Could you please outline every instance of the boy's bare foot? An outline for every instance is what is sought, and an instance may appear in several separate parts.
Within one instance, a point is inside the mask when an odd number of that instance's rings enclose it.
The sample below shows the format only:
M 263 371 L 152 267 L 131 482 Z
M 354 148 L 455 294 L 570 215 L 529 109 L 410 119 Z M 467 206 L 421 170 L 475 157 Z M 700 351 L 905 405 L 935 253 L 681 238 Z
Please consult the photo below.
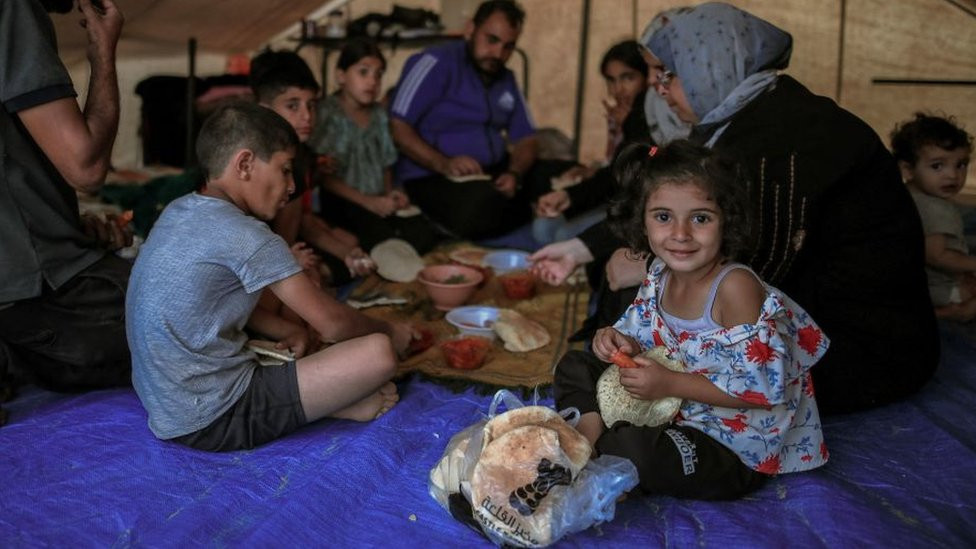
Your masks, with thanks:
M 396 385 L 392 382 L 387 382 L 378 391 L 383 397 L 384 401 L 384 405 L 376 417 L 388 411 L 398 402 L 399 398 Z
M 353 404 L 332 414 L 331 417 L 359 421 L 370 421 L 389 411 L 396 403 L 399 399 L 396 386 L 393 382 L 387 382 L 376 392 Z

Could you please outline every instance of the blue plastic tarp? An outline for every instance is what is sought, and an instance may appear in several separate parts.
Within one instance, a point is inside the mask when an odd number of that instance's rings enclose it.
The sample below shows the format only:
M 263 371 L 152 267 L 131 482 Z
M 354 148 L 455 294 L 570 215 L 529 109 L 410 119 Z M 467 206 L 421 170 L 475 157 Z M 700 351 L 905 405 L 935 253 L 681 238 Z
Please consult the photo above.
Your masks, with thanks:
M 0 430 L 0 539 L 5 547 L 82 546 L 415 547 L 490 546 L 482 536 L 451 518 L 428 494 L 427 477 L 452 435 L 481 418 L 491 399 L 470 390 L 460 394 L 418 377 L 400 382 L 401 403 L 374 422 L 319 421 L 283 439 L 254 450 L 219 454 L 205 453 L 155 439 L 146 426 L 146 415 L 132 389 L 107 390 L 80 395 L 61 395 L 30 388 L 7 406 L 11 422 Z M 700 502 L 633 494 L 617 506 L 616 519 L 559 541 L 565 547 L 691 547 L 976 547 L 976 427 L 976 352 L 970 340 L 955 333 L 944 333 L 943 360 L 935 378 L 917 395 L 907 401 L 868 412 L 827 418 L 824 426 L 831 457 L 829 464 L 814 472 L 777 477 L 749 497 L 733 502 Z

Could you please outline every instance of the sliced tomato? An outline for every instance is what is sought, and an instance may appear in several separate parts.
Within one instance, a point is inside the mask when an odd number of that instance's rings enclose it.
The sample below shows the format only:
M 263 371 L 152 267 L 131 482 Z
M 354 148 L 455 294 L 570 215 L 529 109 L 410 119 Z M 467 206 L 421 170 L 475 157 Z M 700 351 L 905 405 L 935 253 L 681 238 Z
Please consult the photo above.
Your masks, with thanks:
M 526 299 L 535 296 L 535 276 L 526 271 L 518 271 L 505 274 L 498 277 L 502 285 L 505 295 L 510 299 Z
M 492 344 L 491 341 L 480 337 L 470 336 L 449 340 L 441 343 L 440 347 L 447 363 L 450 367 L 458 369 L 474 369 L 480 367 L 483 363 Z

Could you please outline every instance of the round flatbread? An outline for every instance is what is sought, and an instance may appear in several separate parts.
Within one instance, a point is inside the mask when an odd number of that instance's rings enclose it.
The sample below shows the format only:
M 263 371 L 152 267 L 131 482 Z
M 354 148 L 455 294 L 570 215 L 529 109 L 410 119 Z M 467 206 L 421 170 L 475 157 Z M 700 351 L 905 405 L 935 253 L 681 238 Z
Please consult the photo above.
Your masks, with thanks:
M 571 484 L 575 477 L 565 454 L 560 447 L 559 436 L 555 430 L 540 425 L 525 425 L 506 432 L 486 446 L 473 470 L 470 484 L 474 517 L 486 531 L 492 532 L 509 544 L 522 547 L 540 547 L 553 542 L 553 523 L 554 503 L 559 493 Z
M 290 349 L 276 349 L 276 342 L 272 341 L 260 340 L 253 339 L 247 341 L 246 348 L 256 354 L 259 363 L 263 365 L 274 365 L 283 364 L 295 360 L 295 355 Z
M 410 282 L 416 279 L 418 272 L 424 268 L 424 264 L 417 252 L 408 242 L 400 239 L 388 239 L 374 246 L 370 252 L 370 256 L 377 267 L 377 273 L 385 279 L 396 282 Z
M 550 343 L 550 336 L 546 328 L 540 324 L 511 309 L 500 309 L 498 319 L 492 328 L 504 342 L 504 349 L 514 352 L 526 352 L 541 348 Z
M 482 173 L 475 174 L 452 176 L 447 177 L 450 181 L 458 183 L 477 182 L 482 182 L 489 181 L 492 179 L 491 175 Z
M 628 422 L 636 426 L 656 426 L 669 422 L 677 413 L 680 408 L 682 399 L 674 397 L 667 397 L 655 400 L 644 400 L 633 397 L 621 386 L 618 366 L 610 365 L 603 373 L 597 383 L 597 400 L 601 416 L 606 426 L 610 427 L 618 421 Z M 658 346 L 640 355 L 654 360 L 672 371 L 685 372 L 684 365 L 679 361 L 668 358 L 666 348 Z
M 570 462 L 574 477 L 585 466 L 591 455 L 592 448 L 587 439 L 565 421 L 556 411 L 544 406 L 525 406 L 496 416 L 487 422 L 483 430 L 482 449 L 492 442 L 511 430 L 528 425 L 536 425 L 550 428 L 558 434 L 560 446 L 565 453 Z
M 448 255 L 449 259 L 458 263 L 465 265 L 477 267 L 482 267 L 484 257 L 488 252 L 484 249 L 469 247 L 463 247 L 451 251 Z

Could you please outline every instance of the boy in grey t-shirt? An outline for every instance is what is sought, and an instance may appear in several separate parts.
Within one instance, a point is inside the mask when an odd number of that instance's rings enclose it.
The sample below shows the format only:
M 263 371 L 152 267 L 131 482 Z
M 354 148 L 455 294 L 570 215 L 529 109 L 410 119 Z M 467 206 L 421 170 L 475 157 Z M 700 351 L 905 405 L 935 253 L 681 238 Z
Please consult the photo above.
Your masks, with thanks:
M 294 131 L 284 119 L 270 110 L 250 103 L 223 107 L 208 118 L 197 141 L 197 155 L 208 179 L 204 190 L 172 202 L 158 220 L 134 264 L 126 305 L 128 339 L 133 359 L 133 384 L 149 415 L 149 425 L 155 436 L 207 450 L 228 450 L 253 447 L 293 431 L 305 423 L 327 416 L 367 421 L 388 410 L 397 400 L 396 387 L 390 381 L 396 369 L 396 352 L 404 352 L 413 332 L 407 324 L 392 324 L 368 317 L 320 292 L 302 272 L 284 241 L 267 226 L 293 190 L 291 163 L 298 142 Z M 266 286 L 326 339 L 339 342 L 323 351 L 304 357 L 303 328 L 254 307 Z M 254 354 L 246 349 L 245 326 L 280 341 L 278 346 L 291 348 L 299 359 L 282 366 L 260 367 Z
M 914 119 L 897 126 L 891 136 L 893 154 L 919 211 L 925 235 L 926 270 L 930 293 L 937 315 L 944 318 L 966 321 L 976 318 L 976 257 L 969 255 L 960 212 L 950 199 L 959 193 L 965 184 L 972 147 L 972 137 L 950 119 L 916 113 Z

